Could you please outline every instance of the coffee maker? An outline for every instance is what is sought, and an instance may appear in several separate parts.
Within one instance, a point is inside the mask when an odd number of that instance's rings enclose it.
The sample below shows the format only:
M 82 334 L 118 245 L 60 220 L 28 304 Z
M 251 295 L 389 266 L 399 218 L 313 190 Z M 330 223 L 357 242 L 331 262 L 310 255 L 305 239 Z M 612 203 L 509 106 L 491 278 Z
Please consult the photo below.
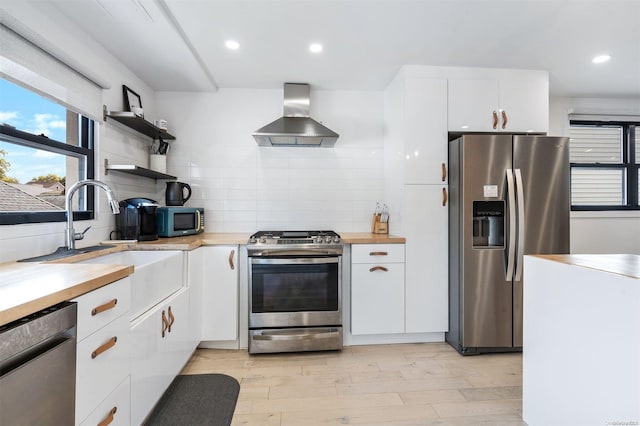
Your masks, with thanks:
M 156 218 L 156 210 L 159 205 L 156 201 L 144 198 L 131 198 L 119 202 L 120 214 L 116 216 L 116 227 L 117 233 L 121 239 L 126 240 L 151 241 L 158 240 Z

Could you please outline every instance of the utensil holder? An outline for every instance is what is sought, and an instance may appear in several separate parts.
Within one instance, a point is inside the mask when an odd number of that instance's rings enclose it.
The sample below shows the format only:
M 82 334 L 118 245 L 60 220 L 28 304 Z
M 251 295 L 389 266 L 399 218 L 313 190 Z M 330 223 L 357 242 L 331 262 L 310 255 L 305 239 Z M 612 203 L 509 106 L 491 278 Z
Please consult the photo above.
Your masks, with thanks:
M 377 234 L 388 234 L 388 228 L 389 218 L 387 215 L 387 220 L 386 222 L 382 222 L 380 221 L 381 215 L 379 214 L 375 214 L 373 215 L 372 224 L 372 233 Z
M 165 155 L 155 154 L 150 154 L 149 159 L 149 169 L 162 173 L 166 173 L 166 157 Z

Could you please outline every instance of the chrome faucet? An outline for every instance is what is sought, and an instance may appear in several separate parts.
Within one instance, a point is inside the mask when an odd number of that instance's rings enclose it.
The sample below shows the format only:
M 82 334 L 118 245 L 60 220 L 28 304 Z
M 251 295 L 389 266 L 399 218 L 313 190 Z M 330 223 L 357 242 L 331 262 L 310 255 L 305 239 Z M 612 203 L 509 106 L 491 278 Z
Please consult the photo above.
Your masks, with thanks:
M 73 226 L 73 221 L 72 198 L 76 191 L 83 186 L 91 185 L 103 189 L 106 193 L 111 209 L 114 214 L 119 214 L 119 205 L 113 194 L 113 193 L 109 186 L 98 180 L 87 179 L 85 180 L 79 181 L 70 187 L 66 192 L 65 203 L 67 224 L 66 231 L 66 247 L 68 251 L 75 250 L 75 241 L 83 239 L 90 226 L 80 233 L 75 233 Z

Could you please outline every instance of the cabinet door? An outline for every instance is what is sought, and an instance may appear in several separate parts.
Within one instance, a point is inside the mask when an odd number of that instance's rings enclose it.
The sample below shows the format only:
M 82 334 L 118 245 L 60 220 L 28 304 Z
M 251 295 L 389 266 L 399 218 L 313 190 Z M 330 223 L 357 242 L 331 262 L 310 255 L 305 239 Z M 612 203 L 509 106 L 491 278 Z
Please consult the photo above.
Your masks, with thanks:
M 188 275 L 187 280 L 189 289 L 190 309 L 190 334 L 194 349 L 202 339 L 202 332 L 203 284 L 203 275 L 204 269 L 203 258 L 204 248 L 199 248 L 188 252 Z
M 189 359 L 195 348 L 191 346 L 190 339 L 189 322 L 190 318 L 189 313 L 189 289 L 183 289 L 170 298 L 166 303 L 167 314 L 169 321 L 169 326 L 165 335 L 163 349 L 166 351 L 164 372 L 168 375 L 168 381 L 171 382 L 184 366 Z
M 161 335 L 163 326 L 162 317 L 163 305 L 144 314 L 131 324 L 131 425 L 140 425 L 162 394 L 168 385 L 167 378 L 163 371 L 164 365 L 164 356 L 162 348 L 164 341 Z
M 443 332 L 448 330 L 448 206 L 443 206 L 443 189 L 447 190 L 446 186 L 438 185 L 407 185 L 404 189 L 403 218 L 403 233 L 406 238 L 406 333 L 431 332 Z
M 447 162 L 447 80 L 408 78 L 405 83 L 405 95 L 404 106 L 405 110 L 404 165 L 405 184 L 436 184 L 442 182 L 442 168 Z
M 219 246 L 215 247 L 204 247 L 203 260 L 204 267 L 203 282 L 202 313 L 202 340 L 211 341 L 220 341 L 237 340 L 238 334 L 238 246 Z
M 352 264 L 351 301 L 351 331 L 353 335 L 376 334 L 404 333 L 404 263 L 363 264 Z
M 494 80 L 452 79 L 448 81 L 448 130 L 454 132 L 497 132 L 498 128 L 493 127 L 494 121 L 493 112 L 498 113 L 499 105 L 499 80 Z
M 548 132 L 549 110 L 549 99 L 548 82 L 542 79 L 536 80 L 500 80 L 500 107 L 505 113 L 508 121 L 502 130 L 503 119 L 501 116 L 501 121 L 500 130 L 507 132 Z

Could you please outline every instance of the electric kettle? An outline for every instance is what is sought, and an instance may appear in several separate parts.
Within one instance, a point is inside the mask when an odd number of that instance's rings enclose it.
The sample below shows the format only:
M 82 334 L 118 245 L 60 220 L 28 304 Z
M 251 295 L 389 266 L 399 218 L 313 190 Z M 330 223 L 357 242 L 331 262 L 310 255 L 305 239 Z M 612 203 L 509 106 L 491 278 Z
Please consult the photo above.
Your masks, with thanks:
M 183 206 L 188 200 L 191 196 L 192 192 L 191 188 L 187 183 L 177 182 L 166 182 L 165 200 L 167 206 Z M 185 196 L 185 189 L 187 190 L 187 194 Z

